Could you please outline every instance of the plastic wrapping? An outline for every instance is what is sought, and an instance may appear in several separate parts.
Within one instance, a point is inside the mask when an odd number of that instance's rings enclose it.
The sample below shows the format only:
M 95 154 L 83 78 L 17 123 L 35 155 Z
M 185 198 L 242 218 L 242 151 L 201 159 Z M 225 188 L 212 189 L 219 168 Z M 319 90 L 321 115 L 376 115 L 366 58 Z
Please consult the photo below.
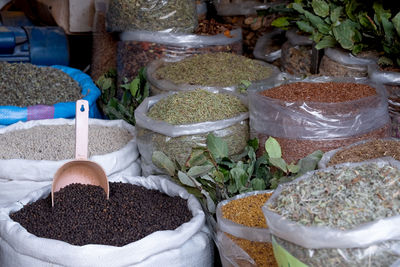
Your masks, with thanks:
M 259 243 L 271 243 L 270 232 L 268 228 L 264 228 L 250 227 L 236 223 L 223 217 L 222 212 L 222 207 L 232 201 L 238 199 L 244 198 L 255 195 L 269 193 L 273 193 L 273 190 L 266 190 L 262 191 L 257 191 L 241 194 L 223 201 L 219 203 L 216 210 L 217 224 L 217 237 L 216 244 L 219 250 L 222 264 L 224 267 L 231 266 L 258 266 L 255 262 L 244 249 L 238 245 L 230 238 L 226 234 L 226 233 L 238 238 Z M 266 251 L 259 251 L 259 253 L 266 253 Z
M 152 174 L 165 174 L 165 171 L 158 169 L 152 162 L 152 155 L 154 151 L 162 151 L 173 160 L 176 160 L 183 165 L 191 153 L 192 148 L 201 146 L 206 147 L 206 137 L 210 132 L 228 142 L 230 155 L 237 154 L 241 152 L 247 144 L 249 137 L 248 112 L 242 113 L 235 117 L 217 121 L 210 121 L 198 123 L 178 125 L 173 125 L 166 122 L 154 120 L 147 116 L 147 112 L 155 103 L 173 93 L 166 94 L 162 94 L 155 96 L 146 98 L 138 107 L 135 111 L 135 116 L 137 131 L 137 139 L 138 147 L 141 157 L 142 175 L 146 176 Z M 216 90 L 209 90 L 215 93 L 220 93 Z M 244 99 L 243 102 L 247 105 Z
M 196 11 L 198 18 L 198 20 L 201 20 L 206 18 L 208 9 L 207 6 L 207 2 L 206 4 L 205 0 L 195 0 L 196 6 Z
M 312 44 L 312 40 L 307 36 L 297 34 L 295 30 L 290 30 L 286 32 L 286 37 L 288 40 L 282 45 L 281 50 L 281 69 L 284 71 L 294 75 L 311 75 L 311 66 Z
M 214 5 L 219 16 L 226 16 L 249 15 L 256 15 L 258 10 L 265 10 L 275 5 L 284 3 L 286 1 L 277 1 L 266 3 L 263 1 L 257 1 L 253 0 L 245 1 L 233 1 L 219 0 L 214 1 Z
M 37 237 L 29 233 L 19 224 L 10 219 L 9 214 L 18 211 L 25 205 L 49 195 L 52 186 L 47 186 L 32 193 L 23 199 L 5 208 L 0 209 L 0 266 L 8 267 L 37 266 L 134 266 L 174 266 L 178 267 L 195 266 L 213 266 L 212 241 L 208 230 L 205 225 L 205 216 L 200 204 L 197 199 L 183 188 L 167 180 L 156 176 L 145 177 L 132 177 L 120 176 L 114 181 L 129 183 L 160 191 L 170 196 L 178 196 L 187 200 L 188 207 L 194 217 L 188 222 L 183 224 L 174 230 L 164 231 L 157 231 L 137 241 L 120 247 L 92 244 L 81 246 L 71 245 L 65 242 L 57 240 Z
M 141 31 L 124 32 L 120 34 L 120 42 L 118 43 L 117 56 L 118 60 L 117 65 L 119 80 L 125 77 L 131 79 L 137 75 L 140 68 L 146 66 L 152 61 L 164 57 L 173 59 L 179 57 L 189 56 L 195 54 L 200 54 L 212 52 L 230 52 L 241 55 L 242 53 L 242 31 L 239 27 L 230 31 L 230 37 L 224 35 L 223 33 L 209 36 L 192 34 L 172 33 Z
M 284 30 L 277 29 L 269 33 L 265 34 L 258 39 L 254 49 L 253 54 L 256 59 L 263 60 L 267 62 L 272 63 L 277 60 L 281 57 L 281 46 L 286 39 Z
M 327 151 L 362 140 L 374 137 L 388 137 L 388 129 L 390 122 L 387 107 L 387 96 L 383 87 L 366 79 L 341 78 L 327 77 L 323 76 L 303 79 L 296 78 L 280 77 L 269 84 L 255 84 L 249 88 L 250 124 L 252 135 L 258 135 L 261 145 L 269 135 L 277 138 L 282 147 L 284 158 L 290 161 L 299 159 L 317 150 Z M 258 93 L 282 84 L 301 82 L 339 82 L 362 83 L 368 84 L 376 89 L 377 95 L 363 98 L 352 101 L 333 103 L 307 102 L 303 101 L 288 102 L 263 96 Z
M 352 144 L 345 147 L 342 147 L 326 152 L 318 163 L 318 168 L 321 169 L 329 167 L 329 163 L 333 156 L 334 158 L 335 154 L 341 151 L 349 149 L 355 146 L 356 146 L 370 142 L 375 140 L 377 139 L 369 139 L 367 140 L 363 140 Z M 378 140 L 397 141 L 399 141 L 398 145 L 399 144 L 400 146 L 400 140 L 396 138 L 383 138 Z M 383 157 L 386 158 L 388 157 Z
M 161 1 L 155 0 L 137 0 L 133 1 L 125 0 L 110 0 L 110 3 L 107 15 L 107 30 L 114 32 L 118 32 L 140 30 L 189 33 L 193 32 L 197 25 L 197 15 L 195 1 L 191 0 L 165 0 Z
M 53 105 L 37 105 L 25 107 L 7 106 L 0 106 L 0 125 L 9 125 L 20 121 L 24 121 L 57 118 L 71 118 L 75 117 L 75 102 L 61 102 Z M 93 82 L 90 76 L 77 69 L 58 65 L 51 66 L 52 67 L 61 70 L 67 74 L 73 79 L 78 82 L 82 89 L 81 93 L 85 97 L 81 98 L 89 101 L 89 118 L 101 118 L 101 115 L 97 107 L 96 101 L 101 93 L 100 91 Z
M 162 58 L 154 61 L 149 64 L 146 71 L 147 72 L 146 76 L 148 81 L 150 85 L 151 94 L 155 95 L 164 93 L 169 92 L 180 91 L 184 91 L 196 89 L 200 88 L 204 89 L 221 90 L 225 90 L 239 93 L 239 85 L 235 85 L 222 87 L 211 86 L 193 85 L 184 84 L 180 85 L 174 83 L 168 80 L 159 79 L 156 77 L 156 73 L 159 68 L 170 62 L 176 62 L 184 58 L 177 58 L 173 60 L 169 60 L 168 58 Z M 280 73 L 279 69 L 275 66 L 262 61 L 256 61 L 262 66 L 269 67 L 271 70 L 270 76 L 262 80 L 257 81 L 253 81 L 253 83 L 264 83 L 268 84 L 270 79 L 272 79 Z
M 325 48 L 324 51 L 324 55 L 321 60 L 319 68 L 319 73 L 322 75 L 338 77 L 364 77 L 368 76 L 368 64 L 374 64 L 378 59 L 372 55 L 363 58 L 363 53 L 357 56 L 352 55 L 351 53 L 342 49 L 336 48 Z
M 399 266 L 400 262 L 400 228 L 399 230 L 400 219 L 399 215 L 377 220 L 359 225 L 349 230 L 339 230 L 324 226 L 305 226 L 287 219 L 269 210 L 268 206 L 273 203 L 282 190 L 285 185 L 284 183 L 277 188 L 272 196 L 262 208 L 269 227 L 271 232 L 275 253 L 281 266 L 288 266 L 284 264 L 290 261 L 292 266 L 319 266 L 318 263 L 323 262 L 325 266 Z M 393 167 L 400 168 L 400 162 L 393 160 L 384 160 L 378 159 L 372 161 L 360 163 L 346 163 L 322 170 L 310 172 L 290 183 L 296 183 L 304 179 L 308 179 L 315 172 L 326 172 L 333 171 L 339 166 L 357 166 L 368 163 L 375 162 L 380 167 L 390 164 Z M 386 263 L 385 265 L 379 265 L 382 261 Z
M 68 161 L 73 159 L 59 160 L 61 161 L 43 160 L 10 159 L 6 160 L 0 160 L 0 178 L 1 188 L 9 188 L 9 192 L 0 192 L 0 205 L 14 201 L 41 186 L 51 184 L 54 175 L 59 168 Z M 126 145 L 119 150 L 114 152 L 102 155 L 93 155 L 88 159 L 101 165 L 108 177 L 127 171 L 136 176 L 141 174 L 139 155 L 136 138 L 136 128 L 122 120 L 109 120 L 89 119 L 89 125 L 98 125 L 110 127 L 120 127 L 129 131 L 133 137 Z M 68 119 L 49 119 L 47 120 L 38 120 L 26 122 L 20 122 L 0 129 L 0 134 L 30 128 L 41 125 L 74 125 L 76 120 Z M 112 142 L 111 139 L 106 142 Z

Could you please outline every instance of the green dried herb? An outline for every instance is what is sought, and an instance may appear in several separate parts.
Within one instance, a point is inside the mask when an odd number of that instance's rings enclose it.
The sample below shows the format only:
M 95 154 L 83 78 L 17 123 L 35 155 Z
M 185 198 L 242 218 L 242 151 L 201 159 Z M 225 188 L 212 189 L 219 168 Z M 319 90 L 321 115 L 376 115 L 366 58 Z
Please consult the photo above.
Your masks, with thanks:
M 174 125 L 195 123 L 200 122 L 221 120 L 233 117 L 248 111 L 247 107 L 241 102 L 239 98 L 232 95 L 220 93 L 214 93 L 204 90 L 192 90 L 194 91 L 179 92 L 162 99 L 152 106 L 147 114 L 150 118 L 167 122 Z
M 190 33 L 194 31 L 197 25 L 197 15 L 194 1 L 190 0 L 172 0 L 160 1 L 136 0 L 111 0 L 107 15 L 107 28 L 112 31 L 146 30 L 151 31 L 157 31 L 170 30 L 173 32 L 185 32 Z
M 0 62 L 0 106 L 8 105 L 22 107 L 37 105 L 53 105 L 60 102 L 68 102 L 75 101 L 83 97 L 81 93 L 81 88 L 78 82 L 73 79 L 66 73 L 58 69 L 50 67 L 40 67 L 27 63 L 14 63 Z
M 240 85 L 244 81 L 256 81 L 268 78 L 272 73 L 272 69 L 252 59 L 242 56 L 230 53 L 221 52 L 219 53 L 214 53 L 200 54 L 189 57 L 177 62 L 170 62 L 159 68 L 156 72 L 157 78 L 168 80 L 176 84 L 184 84 L 208 86 L 219 86 L 219 87 Z

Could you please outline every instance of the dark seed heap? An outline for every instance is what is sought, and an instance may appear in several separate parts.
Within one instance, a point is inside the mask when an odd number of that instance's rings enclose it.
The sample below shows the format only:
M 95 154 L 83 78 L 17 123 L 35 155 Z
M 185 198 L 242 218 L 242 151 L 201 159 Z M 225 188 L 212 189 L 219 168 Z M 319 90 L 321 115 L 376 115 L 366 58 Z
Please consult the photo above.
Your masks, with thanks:
M 171 197 L 156 190 L 150 190 L 143 187 L 125 183 L 110 183 L 110 197 L 107 201 L 103 188 L 98 186 L 77 184 L 70 185 L 55 193 L 55 206 L 51 207 L 51 195 L 25 206 L 20 210 L 10 215 L 11 219 L 19 223 L 29 232 L 39 237 L 61 240 L 74 245 L 99 244 L 117 246 L 123 246 L 143 238 L 153 232 L 165 230 L 173 230 L 191 219 L 192 215 L 187 206 L 187 201 L 179 197 Z
M 75 101 L 82 98 L 81 88 L 77 82 L 61 70 L 51 67 L 38 67 L 29 63 L 14 63 L 0 62 L 0 106 L 8 105 L 22 107 L 37 105 L 53 105 L 60 102 L 68 102 Z

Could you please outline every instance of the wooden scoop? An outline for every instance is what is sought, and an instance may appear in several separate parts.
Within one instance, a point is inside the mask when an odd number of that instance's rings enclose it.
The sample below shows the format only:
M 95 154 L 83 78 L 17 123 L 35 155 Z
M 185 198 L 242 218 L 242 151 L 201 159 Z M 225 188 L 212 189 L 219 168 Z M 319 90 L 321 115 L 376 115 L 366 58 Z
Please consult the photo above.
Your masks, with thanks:
M 66 186 L 73 183 L 87 184 L 101 186 L 105 191 L 108 200 L 109 196 L 109 186 L 107 177 L 102 167 L 98 164 L 87 159 L 88 151 L 88 120 L 89 108 L 88 101 L 84 100 L 78 100 L 76 103 L 76 110 L 75 129 L 76 133 L 75 140 L 76 138 L 75 149 L 75 160 L 66 163 L 59 168 L 55 174 L 53 180 L 51 193 L 52 201 L 52 206 L 54 206 L 54 193 Z

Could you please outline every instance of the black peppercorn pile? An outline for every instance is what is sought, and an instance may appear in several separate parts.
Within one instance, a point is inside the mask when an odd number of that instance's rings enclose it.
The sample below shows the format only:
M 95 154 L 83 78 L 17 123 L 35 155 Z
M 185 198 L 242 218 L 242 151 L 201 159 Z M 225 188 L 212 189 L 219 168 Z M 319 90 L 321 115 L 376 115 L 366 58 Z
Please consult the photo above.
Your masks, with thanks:
M 103 188 L 98 186 L 77 184 L 72 184 L 55 193 L 55 204 L 52 209 L 50 196 L 25 206 L 20 210 L 10 215 L 11 219 L 19 223 L 29 232 L 39 237 L 61 240 L 74 245 L 99 244 L 117 246 L 122 246 L 138 240 L 156 231 L 163 230 L 173 230 L 191 219 L 192 215 L 187 206 L 187 200 L 177 197 L 171 197 L 156 190 L 150 190 L 143 187 L 125 183 L 110 183 L 110 197 L 107 201 Z

